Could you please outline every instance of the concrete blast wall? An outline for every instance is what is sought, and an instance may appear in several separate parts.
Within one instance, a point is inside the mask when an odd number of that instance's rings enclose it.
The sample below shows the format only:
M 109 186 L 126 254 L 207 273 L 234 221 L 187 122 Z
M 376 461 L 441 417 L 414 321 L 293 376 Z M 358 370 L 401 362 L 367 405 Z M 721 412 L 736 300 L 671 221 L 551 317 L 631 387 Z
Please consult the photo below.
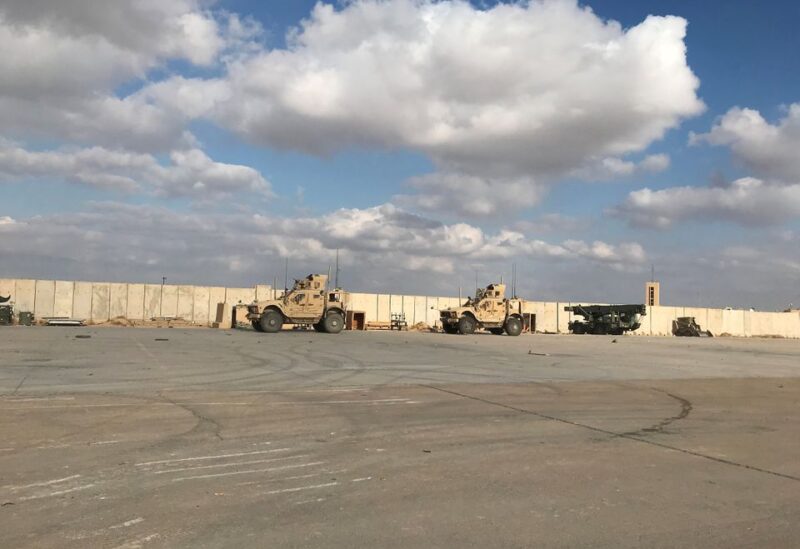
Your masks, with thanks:
M 199 325 L 209 325 L 216 320 L 218 304 L 227 303 L 228 308 L 255 300 L 273 298 L 273 289 L 266 284 L 247 288 L 235 288 L 175 285 L 10 279 L 0 279 L 0 296 L 11 295 L 17 311 L 33 311 L 38 318 L 55 316 L 76 318 L 96 323 L 119 317 L 140 321 L 162 317 L 177 317 Z M 715 335 L 748 336 L 765 336 L 800 338 L 800 312 L 785 313 L 739 310 L 657 306 L 647 308 L 648 313 L 636 335 L 671 336 L 673 321 L 679 317 L 693 316 L 704 330 L 709 330 Z M 409 325 L 422 323 L 437 327 L 440 309 L 458 306 L 462 300 L 454 297 L 412 296 L 405 295 L 353 293 L 349 295 L 349 310 L 364 312 L 367 322 L 390 322 L 392 314 L 403 313 Z M 534 316 L 535 331 L 542 333 L 568 333 L 568 323 L 577 317 L 563 309 L 575 303 L 526 301 L 523 311 Z

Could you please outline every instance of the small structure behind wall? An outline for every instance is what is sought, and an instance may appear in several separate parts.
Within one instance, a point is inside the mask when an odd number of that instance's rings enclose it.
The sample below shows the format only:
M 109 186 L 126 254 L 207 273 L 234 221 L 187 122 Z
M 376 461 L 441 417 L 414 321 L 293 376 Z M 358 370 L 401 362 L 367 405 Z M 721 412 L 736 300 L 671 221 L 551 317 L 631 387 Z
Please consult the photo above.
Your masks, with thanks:
M 365 312 L 361 311 L 347 311 L 346 326 L 346 330 L 357 330 L 362 331 L 366 329 L 366 316 Z

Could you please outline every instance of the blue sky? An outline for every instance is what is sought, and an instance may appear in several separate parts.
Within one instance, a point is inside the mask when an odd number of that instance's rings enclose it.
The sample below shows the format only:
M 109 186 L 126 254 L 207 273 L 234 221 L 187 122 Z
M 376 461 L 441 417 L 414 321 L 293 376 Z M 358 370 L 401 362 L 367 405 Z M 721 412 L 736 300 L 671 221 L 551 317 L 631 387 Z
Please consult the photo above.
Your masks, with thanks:
M 344 279 L 355 290 L 451 294 L 478 274 L 488 282 L 520 264 L 523 291 L 534 299 L 637 301 L 654 264 L 669 303 L 778 309 L 800 301 L 800 165 L 794 158 L 800 134 L 800 72 L 797 4 L 788 2 L 652 2 L 552 0 L 517 4 L 361 0 L 325 8 L 306 1 L 282 2 L 173 0 L 157 8 L 124 4 L 99 7 L 81 0 L 43 12 L 13 0 L 0 9 L 0 45 L 10 54 L 0 65 L 0 234 L 0 277 L 159 279 L 162 274 L 188 282 L 250 285 L 272 279 L 287 255 L 296 272 L 325 269 L 338 248 L 347 267 Z M 33 48 L 39 55 L 20 65 L 13 54 Z

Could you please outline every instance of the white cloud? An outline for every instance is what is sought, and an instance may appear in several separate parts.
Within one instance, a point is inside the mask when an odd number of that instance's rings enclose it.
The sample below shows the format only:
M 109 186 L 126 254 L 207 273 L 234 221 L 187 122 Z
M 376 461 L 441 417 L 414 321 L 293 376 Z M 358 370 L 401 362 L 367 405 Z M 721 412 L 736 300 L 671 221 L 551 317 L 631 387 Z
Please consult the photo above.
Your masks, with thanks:
M 433 212 L 438 212 L 455 216 L 475 217 L 508 215 L 537 204 L 545 191 L 530 178 L 523 177 L 511 179 L 490 179 L 462 173 L 444 172 L 437 172 L 409 179 L 408 184 L 419 193 L 398 196 L 394 199 L 402 205 Z
M 331 262 L 337 249 L 362 281 L 376 279 L 384 291 L 390 287 L 386 281 L 401 273 L 413 273 L 421 279 L 430 275 L 455 275 L 465 269 L 472 273 L 475 265 L 505 265 L 510 259 L 535 261 L 539 265 L 551 262 L 583 263 L 619 268 L 629 262 L 640 265 L 645 255 L 638 244 L 612 245 L 600 242 L 567 241 L 557 244 L 528 239 L 518 231 L 504 231 L 491 235 L 474 226 L 461 223 L 449 225 L 414 215 L 389 204 L 365 209 L 342 209 L 320 217 L 285 217 L 182 213 L 155 207 L 102 202 L 86 212 L 35 216 L 4 227 L 0 253 L 11 265 L 24 259 L 35 265 L 47 262 L 49 274 L 39 272 L 38 276 L 95 278 L 109 275 L 126 279 L 154 277 L 161 272 L 179 272 L 183 279 L 211 282 L 233 276 L 263 281 L 268 268 L 274 269 L 283 262 L 279 257 L 290 257 L 292 265 L 319 271 Z M 453 288 L 446 280 L 441 284 Z
M 477 9 L 465 1 L 363 0 L 345 3 L 341 9 L 319 3 L 300 28 L 290 35 L 288 48 L 268 51 L 229 64 L 228 99 L 218 102 L 209 114 L 221 124 L 260 144 L 321 154 L 352 146 L 403 147 L 423 152 L 433 159 L 443 175 L 436 176 L 443 185 L 463 175 L 481 178 L 486 186 L 501 188 L 516 185 L 526 177 L 535 197 L 542 182 L 603 161 L 643 150 L 686 117 L 698 114 L 704 108 L 696 93 L 699 82 L 687 65 L 684 40 L 686 21 L 677 17 L 652 17 L 625 31 L 617 22 L 606 22 L 572 0 L 550 0 L 498 5 L 488 9 Z M 430 185 L 421 191 L 420 205 L 429 207 L 441 201 L 442 193 Z M 655 156 L 645 167 L 657 169 L 664 159 Z M 501 193 L 491 192 L 485 198 L 504 200 Z
M 785 116 L 775 124 L 768 123 L 758 111 L 750 109 L 733 108 L 724 115 L 707 134 L 692 135 L 691 142 L 695 144 L 704 142 L 718 146 L 729 146 L 736 157 L 756 176 L 778 182 L 793 184 L 800 182 L 800 109 L 800 102 L 789 106 Z
M 244 166 L 215 162 L 199 149 L 177 150 L 170 154 L 170 164 L 163 165 L 152 155 L 120 150 L 111 150 L 100 147 L 83 149 L 47 151 L 29 151 L 12 143 L 0 141 L 0 179 L 15 181 L 22 179 L 58 179 L 99 188 L 132 192 L 138 190 L 148 191 L 161 196 L 189 196 L 205 199 L 223 196 L 239 191 L 252 191 L 271 197 L 270 184 L 254 169 Z
M 521 220 L 512 224 L 513 229 L 526 234 L 532 234 L 560 232 L 579 232 L 588 231 L 593 221 L 588 218 L 578 218 L 557 213 L 543 214 L 531 220 Z
M 614 157 L 606 158 L 574 171 L 571 175 L 589 181 L 606 181 L 629 177 L 636 175 L 661 172 L 669 168 L 671 161 L 669 155 L 663 154 L 646 155 L 639 163 Z
M 733 108 L 720 118 L 707 134 L 691 134 L 691 144 L 707 143 L 712 145 L 730 147 L 736 159 L 742 162 L 757 177 L 744 177 L 729 184 L 717 174 L 709 187 L 675 187 L 654 191 L 647 188 L 632 192 L 623 204 L 611 210 L 611 214 L 626 218 L 632 225 L 666 228 L 679 221 L 728 221 L 744 225 L 759 226 L 778 225 L 800 217 L 800 104 L 793 104 L 786 110 L 786 116 L 775 124 L 768 123 L 757 110 Z
M 752 178 L 742 178 L 724 187 L 676 187 L 653 191 L 647 188 L 631 192 L 625 202 L 613 210 L 612 214 L 627 219 L 632 225 L 659 228 L 666 228 L 680 221 L 731 221 L 746 225 L 767 225 L 778 224 L 800 216 L 800 184 L 790 185 L 776 185 Z
M 141 97 L 117 97 L 114 89 L 120 85 L 145 81 L 152 69 L 163 67 L 168 60 L 183 60 L 202 67 L 214 65 L 232 49 L 244 49 L 259 30 L 254 24 L 234 16 L 210 12 L 202 6 L 207 3 L 194 0 L 141 0 L 134 2 L 119 0 L 99 2 L 92 0 L 7 0 L 0 5 L 0 113 L 0 124 L 6 137 L 44 137 L 156 151 L 176 146 L 184 132 L 186 117 L 183 112 Z

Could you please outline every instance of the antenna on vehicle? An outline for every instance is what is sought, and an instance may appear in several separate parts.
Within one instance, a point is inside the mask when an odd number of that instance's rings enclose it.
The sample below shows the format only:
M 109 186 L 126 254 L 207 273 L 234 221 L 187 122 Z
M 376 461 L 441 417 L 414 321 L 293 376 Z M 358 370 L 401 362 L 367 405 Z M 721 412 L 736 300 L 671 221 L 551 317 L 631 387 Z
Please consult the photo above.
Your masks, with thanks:
M 516 263 L 512 261 L 512 297 L 515 298 L 517 297 L 516 290 Z
M 289 260 L 288 255 L 285 260 L 285 288 L 284 294 L 285 296 L 288 292 L 288 278 Z
M 340 271 L 339 260 L 339 250 L 337 247 L 336 254 L 336 259 L 335 280 L 335 288 L 339 288 L 339 275 Z
M 326 297 L 328 292 L 329 287 L 329 283 L 331 275 L 331 267 L 329 263 L 328 270 L 328 276 L 326 279 L 325 291 Z

